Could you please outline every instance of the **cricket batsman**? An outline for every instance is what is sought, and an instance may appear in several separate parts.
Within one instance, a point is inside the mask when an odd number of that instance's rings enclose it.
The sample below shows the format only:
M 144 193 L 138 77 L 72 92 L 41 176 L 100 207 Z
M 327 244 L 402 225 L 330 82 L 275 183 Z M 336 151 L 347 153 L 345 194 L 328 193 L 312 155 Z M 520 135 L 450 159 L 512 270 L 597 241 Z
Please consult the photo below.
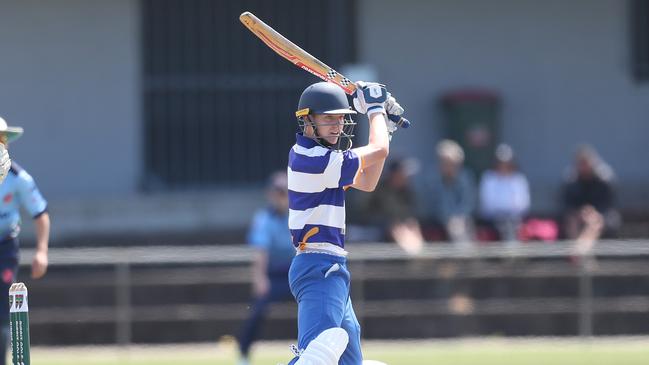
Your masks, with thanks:
M 296 114 L 300 131 L 296 135 L 296 143 L 289 152 L 288 173 L 289 205 L 289 227 L 297 253 L 292 262 L 289 273 L 290 289 L 298 304 L 298 346 L 295 357 L 288 365 L 361 365 L 363 361 L 360 343 L 360 326 L 354 312 L 350 296 L 350 274 L 348 270 L 344 243 L 345 231 L 345 190 L 350 187 L 369 192 L 375 189 L 389 151 L 388 122 L 393 130 L 394 126 L 386 117 L 386 111 L 399 116 L 403 110 L 382 84 L 358 82 L 353 102 L 356 111 L 350 107 L 345 92 L 333 83 L 319 82 L 306 88 L 300 98 Z M 358 112 L 366 114 L 369 120 L 369 136 L 367 145 L 351 149 L 354 124 L 350 116 Z

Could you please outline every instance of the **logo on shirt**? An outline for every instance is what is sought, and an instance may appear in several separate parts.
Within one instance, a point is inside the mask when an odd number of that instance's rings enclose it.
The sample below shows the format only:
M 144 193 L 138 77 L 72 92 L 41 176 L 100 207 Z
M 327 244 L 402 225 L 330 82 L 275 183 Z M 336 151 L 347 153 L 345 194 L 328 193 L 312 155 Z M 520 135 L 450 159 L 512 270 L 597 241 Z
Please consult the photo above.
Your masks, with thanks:
M 6 194 L 3 198 L 3 202 L 6 204 L 10 203 L 13 199 L 13 194 L 9 193 L 10 194 Z
M 5 268 L 2 273 L 2 279 L 5 284 L 10 284 L 12 283 L 14 278 L 14 274 L 12 270 L 9 268 Z

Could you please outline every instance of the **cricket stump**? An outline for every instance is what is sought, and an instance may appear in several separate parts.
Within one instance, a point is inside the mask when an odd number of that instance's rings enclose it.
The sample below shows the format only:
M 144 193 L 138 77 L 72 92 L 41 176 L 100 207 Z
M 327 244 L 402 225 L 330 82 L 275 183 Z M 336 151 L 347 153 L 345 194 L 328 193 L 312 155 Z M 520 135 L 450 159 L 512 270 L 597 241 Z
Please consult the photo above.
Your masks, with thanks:
M 24 283 L 15 283 L 10 286 L 9 293 L 10 317 L 10 333 L 12 349 L 12 361 L 13 365 L 30 365 L 30 342 L 29 327 L 28 304 L 28 293 L 27 288 Z

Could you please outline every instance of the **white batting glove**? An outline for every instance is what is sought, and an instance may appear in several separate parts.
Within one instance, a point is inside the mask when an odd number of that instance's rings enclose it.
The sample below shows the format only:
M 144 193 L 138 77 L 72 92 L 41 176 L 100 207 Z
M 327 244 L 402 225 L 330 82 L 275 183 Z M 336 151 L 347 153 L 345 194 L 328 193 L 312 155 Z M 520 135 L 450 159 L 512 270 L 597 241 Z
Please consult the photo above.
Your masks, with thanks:
M 0 143 L 0 184 L 5 179 L 8 173 L 11 166 L 11 160 L 8 151 L 5 146 L 4 144 Z
M 391 115 L 401 116 L 404 112 L 404 109 L 396 100 L 391 94 L 389 91 L 387 94 L 387 100 L 385 104 L 385 108 L 387 113 Z
M 388 91 L 387 96 L 387 100 L 385 104 L 385 107 L 387 114 L 398 116 L 402 115 L 404 113 L 404 109 Z M 394 132 L 398 129 L 398 125 L 395 122 L 388 118 L 386 118 L 387 129 L 391 137 Z
M 354 95 L 353 103 L 356 110 L 360 113 L 367 114 L 369 116 L 375 113 L 386 113 L 385 106 L 388 94 L 385 86 L 381 84 L 360 81 L 356 83 L 357 89 Z

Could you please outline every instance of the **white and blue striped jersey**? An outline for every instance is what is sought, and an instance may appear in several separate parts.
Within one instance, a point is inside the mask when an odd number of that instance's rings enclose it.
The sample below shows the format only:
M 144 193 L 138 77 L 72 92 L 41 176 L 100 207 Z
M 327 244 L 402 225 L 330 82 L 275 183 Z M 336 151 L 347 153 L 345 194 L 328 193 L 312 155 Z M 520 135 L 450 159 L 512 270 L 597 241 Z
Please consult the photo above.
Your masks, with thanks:
M 329 243 L 344 248 L 345 223 L 345 187 L 353 184 L 362 167 L 362 160 L 354 151 L 337 152 L 321 146 L 311 139 L 297 133 L 296 143 L 289 152 L 288 175 L 289 203 L 289 227 L 291 232 L 293 245 L 297 247 L 302 243 Z
M 13 161 L 10 170 L 5 180 L 0 185 L 0 240 L 6 238 L 15 237 L 19 234 L 21 221 L 20 214 L 20 207 L 24 208 L 34 219 L 46 212 L 47 207 L 47 203 L 38 189 L 33 178 L 27 172 Z

